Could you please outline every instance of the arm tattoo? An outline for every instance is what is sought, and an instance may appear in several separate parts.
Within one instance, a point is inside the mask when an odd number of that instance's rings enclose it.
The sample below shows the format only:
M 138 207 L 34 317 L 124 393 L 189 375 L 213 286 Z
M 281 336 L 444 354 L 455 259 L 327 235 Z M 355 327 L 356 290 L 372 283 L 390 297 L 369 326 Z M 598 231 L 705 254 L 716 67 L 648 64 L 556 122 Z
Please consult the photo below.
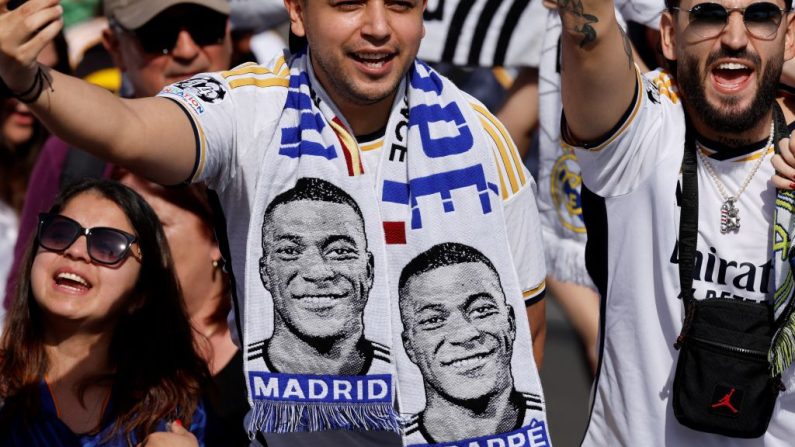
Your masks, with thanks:
M 590 25 L 599 21 L 596 16 L 585 13 L 581 0 L 557 0 L 558 9 L 563 13 L 567 13 L 574 16 L 574 24 L 573 29 L 583 36 L 579 45 L 582 49 L 594 41 L 597 36 L 596 30 Z
M 632 70 L 634 65 L 634 58 L 632 45 L 630 40 L 628 36 L 624 30 L 619 26 L 623 41 L 625 53 L 626 53 L 630 70 Z

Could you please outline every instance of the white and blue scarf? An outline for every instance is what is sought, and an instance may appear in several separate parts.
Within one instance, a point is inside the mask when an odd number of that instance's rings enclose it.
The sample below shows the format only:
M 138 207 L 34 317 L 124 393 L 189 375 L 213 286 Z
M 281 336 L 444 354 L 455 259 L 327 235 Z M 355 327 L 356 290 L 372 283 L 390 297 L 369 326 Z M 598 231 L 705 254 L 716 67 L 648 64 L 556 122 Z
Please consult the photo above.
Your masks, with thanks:
M 420 345 L 430 339 L 413 338 L 421 332 L 404 326 L 401 316 L 399 281 L 448 266 L 450 259 L 463 256 L 475 268 L 489 265 L 504 296 L 470 311 L 474 316 L 489 315 L 505 327 L 508 335 L 468 357 L 445 356 L 448 366 L 476 369 L 466 374 L 477 375 L 479 362 L 501 349 L 508 354 L 502 383 L 510 394 L 504 403 L 521 409 L 521 416 L 511 425 L 466 436 L 485 446 L 488 439 L 499 439 L 503 446 L 523 440 L 526 445 L 549 445 L 543 399 L 521 293 L 506 234 L 498 174 L 485 131 L 472 105 L 476 102 L 421 62 L 415 62 L 398 90 L 386 128 L 380 166 L 365 166 L 351 128 L 314 78 L 308 56 L 302 52 L 290 61 L 290 82 L 286 103 L 263 165 L 269 185 L 255 200 L 254 215 L 262 216 L 295 194 L 308 201 L 345 191 L 347 205 L 339 210 L 356 209 L 364 222 L 367 255 L 371 258 L 370 280 L 362 289 L 367 301 L 363 311 L 363 333 L 358 335 L 365 368 L 340 374 L 305 374 L 282 370 L 266 358 L 274 328 L 274 294 L 266 293 L 267 300 L 247 300 L 245 312 L 246 370 L 250 400 L 253 410 L 248 431 L 281 432 L 336 430 L 383 430 L 403 432 L 405 445 L 445 444 L 462 439 L 430 439 L 428 432 L 438 432 L 426 415 L 426 389 L 433 389 L 437 377 L 424 377 L 423 365 Z M 476 289 L 471 278 L 457 277 L 453 288 Z M 260 274 L 273 267 L 260 250 Z M 433 326 L 444 319 L 438 315 L 422 321 Z M 403 318 L 413 317 L 413 308 L 404 305 Z M 405 346 L 414 342 L 413 356 L 408 355 Z M 263 218 L 262 232 L 267 234 L 268 218 Z M 304 358 L 301 365 L 312 365 L 313 358 Z M 276 290 L 277 286 L 271 283 L 265 289 Z M 340 223 L 331 219 L 329 228 Z M 448 410 L 450 420 L 458 416 Z

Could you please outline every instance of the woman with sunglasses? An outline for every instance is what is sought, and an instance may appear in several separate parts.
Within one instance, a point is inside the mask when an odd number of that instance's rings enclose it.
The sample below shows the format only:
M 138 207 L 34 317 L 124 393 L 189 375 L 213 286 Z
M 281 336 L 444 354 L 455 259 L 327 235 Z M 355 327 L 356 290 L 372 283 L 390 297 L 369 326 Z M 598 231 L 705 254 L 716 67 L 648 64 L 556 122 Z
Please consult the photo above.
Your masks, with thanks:
M 138 194 L 120 184 L 102 180 L 84 180 L 63 190 L 50 211 L 40 216 L 37 234 L 26 255 L 16 297 L 0 342 L 0 396 L 5 402 L 0 414 L 0 446 L 39 447 L 86 446 L 202 446 L 207 418 L 199 397 L 210 376 L 203 360 L 195 353 L 192 336 L 163 230 L 154 212 Z

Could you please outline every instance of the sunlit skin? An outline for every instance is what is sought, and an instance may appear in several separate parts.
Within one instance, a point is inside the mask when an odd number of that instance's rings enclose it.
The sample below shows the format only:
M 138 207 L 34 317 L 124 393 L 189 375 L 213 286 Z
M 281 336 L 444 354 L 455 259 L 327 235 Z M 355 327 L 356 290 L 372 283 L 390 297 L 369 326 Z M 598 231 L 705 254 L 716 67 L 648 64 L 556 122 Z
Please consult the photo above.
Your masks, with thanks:
M 295 350 L 304 348 L 313 355 L 336 360 L 350 352 L 363 335 L 363 313 L 373 281 L 373 257 L 367 250 L 366 236 L 362 220 L 354 210 L 346 204 L 319 201 L 301 200 L 276 206 L 271 215 L 271 220 L 263 231 L 264 254 L 260 266 L 261 280 L 274 299 L 274 333 L 269 344 L 270 358 L 278 367 L 280 362 L 297 363 L 286 370 L 310 373 L 330 372 L 319 363 L 307 364 Z M 347 368 L 347 373 L 357 373 L 364 359 L 352 362 L 339 362 L 339 367 Z M 290 346 L 290 352 L 278 352 L 284 346 Z
M 111 265 L 98 264 L 88 256 L 86 237 L 81 236 L 68 248 L 62 252 L 53 252 L 39 247 L 34 260 L 31 273 L 32 290 L 36 300 L 43 312 L 46 327 L 60 327 L 79 328 L 84 331 L 110 333 L 114 324 L 137 280 L 140 270 L 140 262 L 135 256 L 128 256 L 117 264 Z M 109 227 L 135 234 L 135 230 L 121 209 L 113 202 L 92 191 L 87 191 L 72 198 L 60 214 L 72 218 L 86 228 Z M 64 274 L 80 276 L 85 284 L 63 277 Z
M 513 391 L 513 379 L 511 375 L 511 360 L 515 335 L 514 315 L 508 306 L 497 276 L 489 267 L 481 263 L 462 263 L 437 268 L 410 278 L 400 292 L 400 305 L 404 331 L 402 335 L 404 346 L 409 357 L 421 370 L 425 384 L 426 405 L 424 415 L 426 428 L 435 430 L 434 440 L 438 442 L 455 440 L 489 433 L 497 433 L 510 429 L 516 422 L 517 410 L 510 402 L 509 397 Z M 442 421 L 451 414 L 467 415 L 466 424 L 460 424 Z M 474 425 L 478 421 L 491 425 Z
M 351 125 L 355 134 L 360 135 L 374 132 L 385 125 L 399 82 L 415 60 L 424 31 L 422 16 L 426 1 L 422 0 L 284 0 L 291 16 L 291 29 L 297 36 L 306 36 L 309 44 L 314 73 L 326 91 Z
M 707 39 L 699 37 L 688 27 L 689 21 L 688 13 L 684 11 L 673 13 L 665 11 L 661 20 L 662 47 L 665 57 L 680 64 L 679 73 L 684 69 L 697 71 L 707 104 L 722 113 L 740 117 L 749 110 L 759 91 L 762 76 L 770 64 L 779 64 L 793 56 L 793 14 L 786 14 L 775 34 L 769 38 L 759 38 L 748 33 L 741 12 L 731 13 L 724 29 L 717 37 Z M 768 137 L 771 117 L 769 113 L 748 131 L 733 135 L 714 129 L 689 107 L 685 97 L 684 104 L 699 133 L 709 139 L 735 145 L 762 140 Z M 731 0 L 718 2 L 728 8 L 746 6 L 754 2 L 750 0 Z M 681 9 L 689 9 L 702 1 L 692 0 L 682 0 Z M 739 70 L 721 69 L 721 64 L 741 64 L 746 68 Z M 772 2 L 783 9 L 785 5 L 782 0 Z M 721 56 L 715 58 L 706 66 L 711 54 Z

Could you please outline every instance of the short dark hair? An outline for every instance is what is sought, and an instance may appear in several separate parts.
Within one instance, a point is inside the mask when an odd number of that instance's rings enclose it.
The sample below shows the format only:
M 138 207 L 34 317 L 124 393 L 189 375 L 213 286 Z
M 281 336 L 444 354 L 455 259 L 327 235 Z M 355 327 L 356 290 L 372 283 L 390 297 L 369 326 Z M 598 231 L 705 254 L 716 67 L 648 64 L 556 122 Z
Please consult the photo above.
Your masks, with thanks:
M 499 275 L 496 269 L 490 260 L 482 253 L 473 247 L 458 243 L 448 242 L 440 244 L 434 246 L 412 259 L 403 269 L 399 278 L 398 286 L 399 290 L 405 286 L 409 279 L 420 274 L 445 266 L 466 263 L 481 263 L 487 266 L 499 279 Z
M 276 196 L 271 202 L 265 210 L 262 230 L 265 231 L 265 224 L 270 220 L 269 218 L 277 207 L 292 202 L 304 200 L 337 203 L 349 206 L 357 213 L 364 227 L 364 219 L 361 210 L 356 202 L 350 195 L 340 188 L 329 182 L 318 178 L 305 177 L 298 179 L 294 187 Z

